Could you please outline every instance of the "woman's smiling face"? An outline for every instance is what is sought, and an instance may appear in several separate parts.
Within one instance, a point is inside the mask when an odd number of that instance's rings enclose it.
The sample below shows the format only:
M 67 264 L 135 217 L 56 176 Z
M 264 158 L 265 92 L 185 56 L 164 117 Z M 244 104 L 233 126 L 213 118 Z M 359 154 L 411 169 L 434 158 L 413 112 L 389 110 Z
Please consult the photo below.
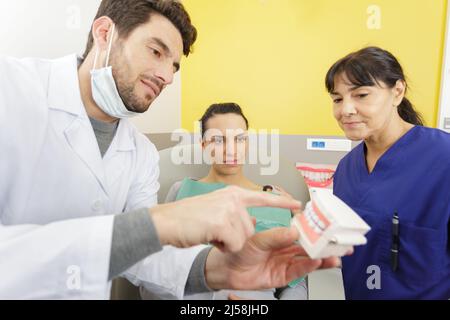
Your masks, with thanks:
M 336 76 L 334 89 L 330 94 L 333 101 L 333 113 L 339 125 L 348 139 L 355 141 L 367 140 L 387 129 L 392 122 L 398 115 L 397 107 L 403 99 L 405 90 L 405 82 L 399 81 L 392 89 L 382 82 L 372 86 L 356 86 L 350 82 L 345 72 Z

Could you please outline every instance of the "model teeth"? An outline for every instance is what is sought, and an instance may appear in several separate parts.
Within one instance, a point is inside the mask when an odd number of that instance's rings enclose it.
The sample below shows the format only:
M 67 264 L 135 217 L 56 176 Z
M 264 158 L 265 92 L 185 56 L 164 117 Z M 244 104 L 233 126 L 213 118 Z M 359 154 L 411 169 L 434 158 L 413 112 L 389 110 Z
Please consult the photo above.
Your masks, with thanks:
M 325 223 L 322 221 L 320 219 L 316 213 L 313 210 L 309 209 L 308 211 L 308 208 L 305 212 L 305 214 L 306 220 L 310 228 L 314 230 L 317 233 L 322 233 L 325 229 Z
M 325 228 L 326 227 L 324 222 L 320 220 L 318 223 L 318 225 L 323 231 Z
M 333 175 L 335 175 L 331 172 L 315 172 L 303 170 L 301 172 L 304 177 L 310 180 L 317 182 L 325 182 L 330 180 L 333 179 Z

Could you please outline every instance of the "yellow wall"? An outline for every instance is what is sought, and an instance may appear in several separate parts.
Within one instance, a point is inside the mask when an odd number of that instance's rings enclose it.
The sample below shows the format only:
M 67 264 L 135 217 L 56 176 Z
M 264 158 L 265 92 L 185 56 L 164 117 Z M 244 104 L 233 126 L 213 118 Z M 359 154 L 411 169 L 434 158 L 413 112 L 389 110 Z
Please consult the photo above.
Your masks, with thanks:
M 241 104 L 251 123 L 251 127 L 257 129 L 280 129 L 282 134 L 341 135 L 341 132 L 331 116 L 331 101 L 324 87 L 324 77 L 329 67 L 338 59 L 350 52 L 368 45 L 380 46 L 394 53 L 403 65 L 411 88 L 409 96 L 430 126 L 436 126 L 438 107 L 447 0 L 183 0 L 199 32 L 194 54 L 183 62 L 182 85 L 182 126 L 193 131 L 193 124 L 211 103 L 231 101 Z M 374 16 L 368 13 L 368 6 L 377 4 L 381 10 L 381 29 L 369 29 L 367 25 L 374 26 Z

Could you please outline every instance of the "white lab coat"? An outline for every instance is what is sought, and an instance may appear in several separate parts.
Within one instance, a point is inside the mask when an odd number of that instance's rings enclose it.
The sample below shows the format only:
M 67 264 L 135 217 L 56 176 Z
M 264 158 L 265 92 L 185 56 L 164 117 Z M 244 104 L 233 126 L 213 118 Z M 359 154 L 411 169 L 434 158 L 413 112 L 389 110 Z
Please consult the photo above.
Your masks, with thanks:
M 102 157 L 91 125 L 80 96 L 76 56 L 72 55 L 56 60 L 48 60 L 0 58 L 0 298 L 79 298 L 108 299 L 111 284 L 107 282 L 113 219 L 111 215 L 141 208 L 150 208 L 156 204 L 159 185 L 158 153 L 154 145 L 127 120 L 120 121 L 117 133 L 107 153 Z M 201 248 L 181 250 L 169 247 L 162 252 L 151 256 L 131 269 L 126 275 L 137 284 L 159 287 L 160 293 L 182 298 L 187 277 L 193 261 Z M 78 266 L 81 271 L 81 284 L 78 289 L 74 277 Z

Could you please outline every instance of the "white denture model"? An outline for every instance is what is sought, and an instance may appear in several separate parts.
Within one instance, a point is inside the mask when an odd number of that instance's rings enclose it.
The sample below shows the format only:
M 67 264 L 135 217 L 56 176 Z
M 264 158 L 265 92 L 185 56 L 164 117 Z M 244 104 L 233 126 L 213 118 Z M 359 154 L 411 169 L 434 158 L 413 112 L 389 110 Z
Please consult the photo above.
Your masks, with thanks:
M 348 253 L 353 246 L 363 245 L 367 243 L 365 235 L 371 228 L 348 206 L 341 200 L 332 194 L 331 190 L 321 189 L 311 189 L 311 200 L 306 206 L 304 213 L 294 217 L 292 221 L 300 233 L 299 241 L 306 251 L 310 258 L 316 259 L 334 256 L 341 257 Z

